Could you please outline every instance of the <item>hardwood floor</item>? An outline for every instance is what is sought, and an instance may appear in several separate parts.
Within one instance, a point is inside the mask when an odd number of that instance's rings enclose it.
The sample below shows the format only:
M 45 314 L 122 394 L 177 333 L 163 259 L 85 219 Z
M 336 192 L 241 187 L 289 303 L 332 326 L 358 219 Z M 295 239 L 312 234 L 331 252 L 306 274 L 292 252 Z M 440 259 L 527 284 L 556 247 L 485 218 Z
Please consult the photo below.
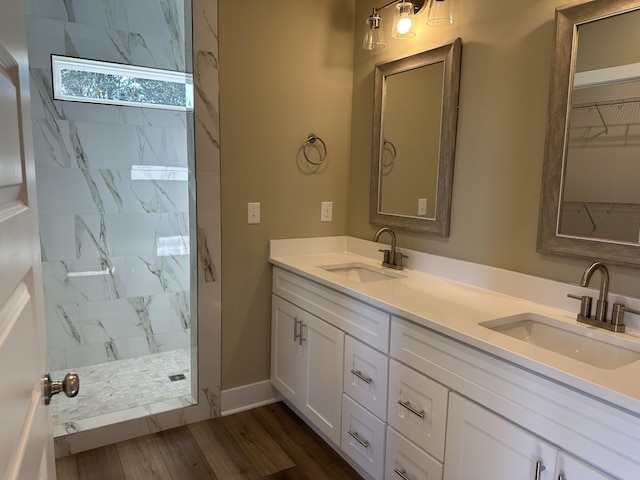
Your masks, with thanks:
M 177 480 L 218 479 L 222 480 L 259 479 L 279 480 L 298 479 L 318 480 L 323 479 L 360 479 L 361 477 L 309 427 L 282 402 L 226 417 L 213 419 L 57 459 L 56 466 L 58 480 L 135 480 L 158 479 Z

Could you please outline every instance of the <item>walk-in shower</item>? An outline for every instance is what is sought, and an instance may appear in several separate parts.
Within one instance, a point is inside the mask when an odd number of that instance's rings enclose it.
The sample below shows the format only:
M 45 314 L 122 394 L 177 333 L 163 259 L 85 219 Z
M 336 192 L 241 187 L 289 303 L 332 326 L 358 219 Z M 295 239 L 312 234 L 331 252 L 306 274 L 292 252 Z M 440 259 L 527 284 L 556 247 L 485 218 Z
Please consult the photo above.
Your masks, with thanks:
M 191 376 L 196 316 L 195 295 L 195 195 L 192 104 L 165 109 L 160 105 L 142 105 L 144 82 L 124 66 L 135 66 L 148 73 L 159 72 L 152 89 L 164 88 L 162 72 L 191 72 L 190 3 L 182 0 L 76 0 L 28 0 L 27 17 L 35 156 L 49 362 L 54 379 L 72 370 L 80 374 L 81 390 L 77 398 L 59 398 L 51 404 L 56 436 L 192 404 L 197 390 L 196 379 Z M 95 82 L 97 74 L 83 66 L 83 59 L 105 62 L 113 69 L 102 74 L 109 87 L 95 83 L 83 90 L 106 98 L 107 102 L 55 100 L 52 86 L 57 77 L 52 68 L 52 54 L 80 62 L 78 81 Z M 108 90 L 126 86 L 127 105 L 109 101 Z M 191 88 L 188 74 L 183 76 L 187 98 Z

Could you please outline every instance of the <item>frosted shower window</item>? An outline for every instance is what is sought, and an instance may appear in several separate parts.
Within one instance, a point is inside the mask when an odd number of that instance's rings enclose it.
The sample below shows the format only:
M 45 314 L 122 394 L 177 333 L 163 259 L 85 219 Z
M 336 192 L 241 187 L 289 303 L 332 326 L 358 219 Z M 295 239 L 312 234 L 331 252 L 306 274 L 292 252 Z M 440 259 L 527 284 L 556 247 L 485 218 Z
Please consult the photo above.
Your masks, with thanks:
M 191 111 L 193 107 L 193 92 L 192 75 L 174 71 L 82 59 L 52 55 L 52 63 L 54 99 L 115 105 L 137 106 L 184 111 Z

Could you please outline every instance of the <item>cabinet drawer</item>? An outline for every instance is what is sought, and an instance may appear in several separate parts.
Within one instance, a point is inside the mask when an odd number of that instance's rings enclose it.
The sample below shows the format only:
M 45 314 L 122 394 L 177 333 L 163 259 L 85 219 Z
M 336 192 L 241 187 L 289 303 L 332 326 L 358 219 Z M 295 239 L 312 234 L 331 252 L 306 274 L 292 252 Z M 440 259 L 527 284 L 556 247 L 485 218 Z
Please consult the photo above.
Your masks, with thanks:
M 402 480 L 406 479 L 415 480 L 442 480 L 443 472 L 443 467 L 442 463 L 438 461 L 391 428 L 387 428 L 386 455 L 385 479 Z
M 391 359 L 390 363 L 389 380 L 388 419 L 389 425 L 442 462 L 444 456 L 444 452 L 448 391 L 445 387 L 399 363 Z
M 345 340 L 344 375 L 343 389 L 348 395 L 384 421 L 387 414 L 388 361 L 386 356 L 349 336 Z
M 385 424 L 380 420 L 355 402 L 347 396 L 343 394 L 342 409 L 342 426 L 341 449 L 368 473 L 376 479 L 382 478 L 384 465 L 385 445 Z
M 366 343 L 383 352 L 388 353 L 390 315 L 386 313 L 336 291 L 309 280 L 276 267 L 273 267 L 273 292 L 279 296 L 286 299 Z

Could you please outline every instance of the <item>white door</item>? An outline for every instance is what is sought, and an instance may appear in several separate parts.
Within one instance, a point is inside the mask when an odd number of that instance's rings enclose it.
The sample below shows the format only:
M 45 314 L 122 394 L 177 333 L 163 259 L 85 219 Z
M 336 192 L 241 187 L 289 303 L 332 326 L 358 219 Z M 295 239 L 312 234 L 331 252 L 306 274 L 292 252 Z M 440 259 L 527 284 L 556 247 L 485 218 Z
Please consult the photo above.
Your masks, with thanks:
M 556 472 L 553 478 L 559 480 L 614 480 L 612 477 L 597 469 L 581 461 L 565 452 L 560 452 L 557 459 L 556 468 Z
M 39 242 L 38 237 L 28 78 L 28 69 L 23 0 L 2 0 L 0 4 L 0 376 L 2 383 L 0 390 L 0 478 L 29 480 L 55 478 L 52 431 L 47 409 L 42 398 L 41 378 L 46 371 L 46 350 L 42 304 Z
M 494 480 L 499 479 L 522 480 L 549 480 L 553 478 L 557 449 L 544 441 L 501 417 L 455 394 L 450 394 L 444 469 L 444 480 Z
M 303 413 L 325 434 L 338 445 L 340 444 L 341 426 L 341 406 L 343 370 L 344 333 L 338 329 L 308 313 L 303 320 L 302 341 L 305 349 L 304 358 L 304 372 L 305 382 L 303 403 L 301 407 Z
M 295 404 L 298 403 L 304 381 L 302 368 L 304 351 L 299 336 L 301 332 L 303 319 L 305 312 L 281 298 L 274 295 L 272 299 L 272 317 L 271 346 L 272 350 L 271 361 L 271 382 L 280 392 L 286 398 Z

